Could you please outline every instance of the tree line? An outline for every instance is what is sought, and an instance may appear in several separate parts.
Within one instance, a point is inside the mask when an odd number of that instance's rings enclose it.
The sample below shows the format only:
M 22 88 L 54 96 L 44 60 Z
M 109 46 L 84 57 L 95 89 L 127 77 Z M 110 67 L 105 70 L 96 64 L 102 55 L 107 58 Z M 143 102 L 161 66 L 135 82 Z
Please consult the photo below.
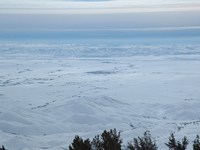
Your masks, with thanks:
M 122 138 L 120 137 L 120 133 L 119 131 L 118 133 L 116 129 L 112 129 L 109 131 L 104 130 L 104 132 L 100 135 L 95 136 L 92 140 L 88 139 L 83 139 L 77 135 L 73 140 L 73 141 L 69 146 L 69 150 L 122 150 Z M 150 131 L 145 131 L 142 137 L 133 138 L 133 140 L 129 141 L 127 144 L 123 149 L 128 150 L 158 150 L 158 148 L 155 139 L 151 136 Z M 176 140 L 176 139 L 173 133 L 170 134 L 167 144 L 166 142 L 165 144 L 169 150 L 186 150 L 189 143 L 189 141 L 187 137 L 183 137 L 181 141 Z M 200 138 L 198 134 L 193 142 L 193 150 L 200 150 Z
M 84 140 L 80 136 L 76 135 L 72 142 L 67 149 L 72 150 L 122 150 L 122 140 L 120 132 L 119 133 L 116 129 L 112 129 L 108 131 L 104 130 L 102 134 L 95 136 L 91 141 L 89 138 Z M 132 140 L 128 142 L 124 149 L 127 150 L 158 150 L 158 148 L 155 140 L 151 135 L 150 131 L 145 131 L 142 137 L 133 138 Z M 187 150 L 187 147 L 190 141 L 186 138 L 188 137 L 183 137 L 181 141 L 176 140 L 176 139 L 173 133 L 171 133 L 169 137 L 168 142 L 164 144 L 168 147 L 168 150 Z M 193 150 L 200 150 L 200 138 L 198 134 L 193 142 Z M 0 146 L 0 150 L 7 150 L 3 145 L 2 148 Z

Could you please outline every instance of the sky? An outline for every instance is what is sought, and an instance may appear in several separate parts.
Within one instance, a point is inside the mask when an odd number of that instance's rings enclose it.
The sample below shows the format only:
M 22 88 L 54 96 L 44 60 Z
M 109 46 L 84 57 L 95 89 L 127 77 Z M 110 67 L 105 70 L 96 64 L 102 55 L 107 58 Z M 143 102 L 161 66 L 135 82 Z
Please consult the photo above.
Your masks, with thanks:
M 119 13 L 142 12 L 153 12 L 174 11 L 187 11 L 192 10 L 190 11 L 200 10 L 200 4 L 199 0 L 70 0 L 15 0 L 1 0 L 0 3 L 0 13 L 7 14 L 63 14 L 96 14 Z
M 70 0 L 1 0 L 0 3 L 0 31 L 25 30 L 72 30 L 76 30 L 115 29 L 124 29 L 153 28 L 160 28 L 183 27 L 200 27 L 200 0 Z

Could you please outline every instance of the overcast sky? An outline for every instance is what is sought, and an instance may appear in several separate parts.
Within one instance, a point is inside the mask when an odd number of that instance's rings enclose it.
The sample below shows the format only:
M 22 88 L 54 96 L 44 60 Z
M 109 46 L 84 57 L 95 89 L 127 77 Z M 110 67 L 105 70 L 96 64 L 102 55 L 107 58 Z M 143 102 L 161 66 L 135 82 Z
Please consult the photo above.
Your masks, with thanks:
M 67 0 L 0 0 L 0 30 L 59 30 L 82 29 L 106 29 L 147 28 L 170 27 L 193 27 L 200 26 L 200 1 L 198 0 L 109 0 L 75 0 L 71 1 Z

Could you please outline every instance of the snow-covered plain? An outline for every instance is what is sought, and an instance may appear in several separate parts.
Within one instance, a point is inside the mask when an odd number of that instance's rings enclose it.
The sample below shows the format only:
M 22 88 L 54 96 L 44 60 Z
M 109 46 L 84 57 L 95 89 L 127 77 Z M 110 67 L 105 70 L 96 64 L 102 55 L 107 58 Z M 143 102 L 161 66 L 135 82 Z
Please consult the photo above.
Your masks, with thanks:
M 132 138 L 143 134 L 145 130 L 150 130 L 158 145 L 161 150 L 168 149 L 164 144 L 167 140 L 170 133 L 174 132 L 179 139 L 185 135 L 192 141 L 200 132 L 200 45 L 177 44 L 171 45 L 117 45 L 119 46 L 77 44 L 40 44 L 1 42 L 0 57 L 0 143 L 10 150 L 39 150 L 43 149 L 58 150 L 69 147 L 68 146 L 76 134 L 86 138 L 93 138 L 96 134 L 101 134 L 104 129 L 111 129 L 116 128 L 121 132 L 124 146 Z

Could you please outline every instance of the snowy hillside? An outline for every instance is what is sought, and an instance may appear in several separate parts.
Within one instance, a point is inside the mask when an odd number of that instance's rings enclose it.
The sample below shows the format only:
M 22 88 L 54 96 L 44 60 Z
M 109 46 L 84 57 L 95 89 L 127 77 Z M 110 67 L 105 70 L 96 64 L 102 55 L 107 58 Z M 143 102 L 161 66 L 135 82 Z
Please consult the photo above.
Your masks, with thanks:
M 196 44 L 168 45 L 123 45 L 119 46 L 111 45 L 63 44 L 50 44 L 10 43 L 2 42 L 0 52 L 0 102 L 1 106 L 0 113 L 0 145 L 3 144 L 10 150 L 39 150 L 43 149 L 58 150 L 68 147 L 75 135 L 92 138 L 96 135 L 101 133 L 105 129 L 111 129 L 116 128 L 121 131 L 124 145 L 134 137 L 141 135 L 148 129 L 156 139 L 160 149 L 164 150 L 168 149 L 164 144 L 170 133 L 174 132 L 177 137 L 181 138 L 185 135 L 190 139 L 194 139 L 196 135 L 200 133 L 200 87 L 200 46 Z

